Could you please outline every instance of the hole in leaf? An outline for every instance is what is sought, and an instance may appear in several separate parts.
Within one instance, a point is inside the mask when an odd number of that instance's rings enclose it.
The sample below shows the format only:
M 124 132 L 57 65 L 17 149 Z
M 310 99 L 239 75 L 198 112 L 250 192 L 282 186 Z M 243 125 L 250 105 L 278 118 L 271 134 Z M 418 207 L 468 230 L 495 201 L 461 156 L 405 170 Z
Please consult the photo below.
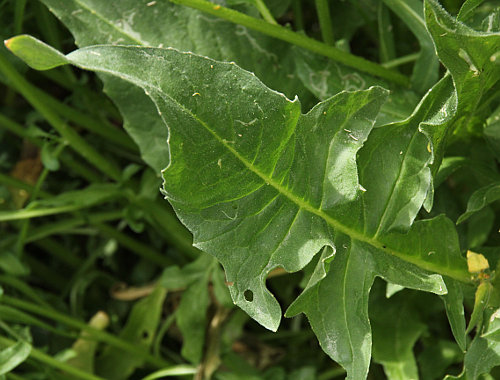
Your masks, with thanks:
M 142 334 L 142 338 L 144 339 L 148 339 L 149 335 L 149 332 L 147 331 L 143 331 Z
M 253 301 L 253 292 L 249 289 L 247 289 L 244 293 L 244 297 L 246 301 L 251 302 Z
M 381 247 L 385 249 L 386 247 L 386 245 L 384 245 Z

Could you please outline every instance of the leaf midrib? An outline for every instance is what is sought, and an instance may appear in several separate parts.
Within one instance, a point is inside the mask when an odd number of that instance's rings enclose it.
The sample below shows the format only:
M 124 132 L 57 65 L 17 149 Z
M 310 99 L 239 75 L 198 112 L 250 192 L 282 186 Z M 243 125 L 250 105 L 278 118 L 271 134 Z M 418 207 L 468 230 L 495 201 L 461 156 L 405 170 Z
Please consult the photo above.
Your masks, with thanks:
M 71 59 L 70 54 L 67 58 L 76 65 L 84 69 L 102 72 L 124 79 L 145 89 L 152 89 L 171 101 L 183 111 L 194 119 L 222 145 L 226 149 L 251 172 L 259 177 L 267 184 L 275 188 L 279 193 L 287 198 L 301 209 L 309 212 L 321 218 L 334 229 L 349 236 L 353 239 L 366 243 L 382 251 L 397 257 L 405 261 L 415 265 L 425 270 L 450 277 L 465 283 L 470 283 L 470 277 L 467 272 L 462 271 L 458 269 L 442 267 L 434 263 L 419 259 L 419 256 L 409 256 L 386 245 L 376 239 L 366 236 L 359 232 L 341 223 L 327 214 L 322 210 L 315 207 L 305 201 L 271 177 L 261 171 L 241 155 L 224 139 L 219 136 L 205 121 L 201 119 L 160 88 L 144 81 L 121 72 L 99 67 L 87 66 L 83 63 Z M 228 65 L 231 63 L 217 62 L 217 64 Z M 162 119 L 168 129 L 168 126 L 162 115 Z M 154 99 L 150 98 L 159 109 Z M 124 50 L 128 47 L 122 47 Z

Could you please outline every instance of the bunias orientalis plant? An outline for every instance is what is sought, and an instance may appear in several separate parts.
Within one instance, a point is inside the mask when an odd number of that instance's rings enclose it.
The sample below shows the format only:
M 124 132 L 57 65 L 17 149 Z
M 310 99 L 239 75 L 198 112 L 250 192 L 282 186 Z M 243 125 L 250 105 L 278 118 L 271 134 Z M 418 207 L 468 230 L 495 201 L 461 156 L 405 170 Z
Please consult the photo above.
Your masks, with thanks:
M 65 56 L 30 36 L 19 36 L 5 42 L 12 51 L 37 70 L 69 64 L 97 72 L 126 120 L 125 127 L 140 147 L 144 160 L 164 177 L 163 193 L 194 236 L 194 245 L 222 262 L 233 301 L 263 326 L 276 331 L 282 315 L 281 307 L 265 285 L 266 276 L 277 267 L 291 273 L 312 265 L 303 293 L 285 310 L 286 317 L 305 312 L 324 351 L 345 368 L 349 379 L 365 379 L 368 373 L 372 344 L 368 305 L 369 293 L 376 276 L 393 285 L 438 294 L 443 300 L 454 337 L 461 350 L 466 351 L 463 378 L 475 378 L 499 364 L 496 276 L 483 256 L 470 253 L 466 262 L 454 223 L 444 214 L 426 220 L 424 210 L 432 211 L 434 200 L 434 182 L 441 182 L 454 161 L 441 162 L 453 134 L 483 123 L 489 115 L 483 106 L 495 92 L 500 70 L 497 59 L 500 48 L 500 33 L 491 30 L 477 31 L 463 24 L 478 2 L 467 1 L 456 20 L 434 0 L 424 2 L 425 30 L 414 25 L 422 50 L 411 81 L 416 94 L 433 85 L 410 113 L 415 96 L 401 75 L 326 45 L 323 54 L 335 61 L 324 62 L 304 51 L 251 32 L 251 28 L 317 52 L 315 43 L 285 29 L 201 0 L 181 2 L 236 23 L 228 24 L 187 8 L 164 2 L 139 3 L 127 0 L 112 8 L 103 4 L 43 0 L 73 32 L 80 49 Z M 374 349 L 374 359 L 383 364 L 389 378 L 417 378 L 418 372 L 411 348 L 415 341 L 413 336 L 405 341 L 410 351 Z M 473 196 L 461 222 L 500 197 L 493 182 Z M 475 305 L 467 331 L 464 315 L 463 291 L 476 288 Z M 447 72 L 437 83 L 437 59 L 429 52 L 431 40 Z M 306 113 L 302 113 L 301 94 L 308 102 L 312 93 L 323 100 Z M 386 2 L 402 19 L 409 17 L 399 2 Z M 322 64 L 337 73 L 315 80 Z M 498 135 L 494 117 L 488 123 L 493 145 Z M 176 23 L 190 21 L 188 36 L 179 32 Z M 226 37 L 226 49 L 213 43 L 219 36 Z M 297 70 L 295 77 L 287 77 L 291 59 Z M 311 92 L 295 90 L 300 79 Z M 467 333 L 477 326 L 473 342 L 467 342 Z M 337 91 L 330 85 L 336 74 L 340 79 Z M 357 69 L 346 77 L 349 66 Z

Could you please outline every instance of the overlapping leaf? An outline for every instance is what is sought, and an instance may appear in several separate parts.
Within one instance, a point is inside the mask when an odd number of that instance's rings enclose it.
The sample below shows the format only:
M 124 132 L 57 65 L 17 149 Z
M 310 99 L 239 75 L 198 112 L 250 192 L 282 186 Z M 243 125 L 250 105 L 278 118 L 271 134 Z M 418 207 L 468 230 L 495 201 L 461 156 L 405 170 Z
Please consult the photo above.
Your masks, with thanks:
M 101 44 L 112 44 L 161 47 L 173 47 L 183 51 L 189 51 L 223 61 L 234 61 L 243 68 L 253 72 L 269 87 L 283 92 L 292 98 L 298 94 L 303 101 L 308 94 L 293 73 L 293 60 L 289 45 L 234 24 L 215 18 L 192 9 L 174 4 L 168 1 L 128 0 L 113 2 L 94 0 L 42 0 L 44 4 L 70 29 L 79 47 Z M 104 82 L 106 92 L 117 105 L 125 121 L 124 126 L 139 147 L 143 158 L 158 174 L 168 164 L 168 152 L 166 147 L 167 131 L 157 113 L 154 105 L 141 89 L 103 73 L 101 77 Z
M 193 232 L 195 245 L 218 258 L 225 268 L 233 300 L 252 317 L 270 329 L 277 329 L 281 315 L 279 304 L 265 287 L 265 278 L 270 271 L 279 266 L 290 272 L 303 268 L 321 248 L 327 245 L 316 273 L 303 294 L 287 313 L 306 312 L 326 352 L 347 369 L 350 378 L 363 378 L 367 374 L 371 343 L 367 309 L 369 291 L 375 276 L 380 276 L 395 284 L 442 294 L 446 293 L 446 287 L 440 276 L 426 271 L 438 272 L 467 282 L 468 274 L 460 256 L 456 234 L 451 221 L 443 217 L 416 223 L 408 233 L 402 234 L 396 230 L 408 230 L 422 204 L 430 184 L 428 140 L 423 134 L 404 135 L 381 150 L 382 135 L 369 139 L 359 156 L 359 179 L 356 156 L 369 134 L 387 91 L 376 87 L 363 91 L 343 92 L 317 105 L 307 115 L 301 115 L 299 100 L 290 101 L 286 97 L 267 88 L 253 75 L 233 65 L 170 49 L 106 46 L 99 46 L 75 51 L 63 59 L 85 68 L 112 75 L 139 86 L 151 98 L 169 131 L 169 164 L 163 172 L 165 195 L 185 225 Z M 429 125 L 434 119 L 434 99 L 429 95 L 409 121 L 378 129 L 371 134 L 393 128 L 405 131 L 425 120 Z M 396 165 L 386 166 L 384 153 L 400 157 Z M 386 184 L 377 190 L 376 175 L 371 170 L 385 176 Z M 337 250 L 330 271 L 323 267 L 324 262 L 332 253 Z M 20 37 L 9 44 L 15 52 L 17 42 L 29 37 Z

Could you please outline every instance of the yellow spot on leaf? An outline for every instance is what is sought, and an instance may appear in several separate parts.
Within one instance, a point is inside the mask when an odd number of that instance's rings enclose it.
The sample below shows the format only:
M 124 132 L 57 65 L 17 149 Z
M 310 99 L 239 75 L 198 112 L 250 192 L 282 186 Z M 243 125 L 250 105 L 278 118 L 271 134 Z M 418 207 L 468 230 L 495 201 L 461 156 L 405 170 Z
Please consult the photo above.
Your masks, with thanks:
M 213 7 L 214 10 L 218 10 L 222 7 L 219 5 L 217 5 Z
M 427 145 L 427 149 L 430 154 L 431 152 L 431 146 L 430 141 Z
M 481 254 L 476 253 L 469 250 L 468 249 L 467 255 L 467 259 L 468 271 L 473 274 L 476 274 L 484 271 L 488 269 L 489 269 L 489 264 L 486 258 Z

